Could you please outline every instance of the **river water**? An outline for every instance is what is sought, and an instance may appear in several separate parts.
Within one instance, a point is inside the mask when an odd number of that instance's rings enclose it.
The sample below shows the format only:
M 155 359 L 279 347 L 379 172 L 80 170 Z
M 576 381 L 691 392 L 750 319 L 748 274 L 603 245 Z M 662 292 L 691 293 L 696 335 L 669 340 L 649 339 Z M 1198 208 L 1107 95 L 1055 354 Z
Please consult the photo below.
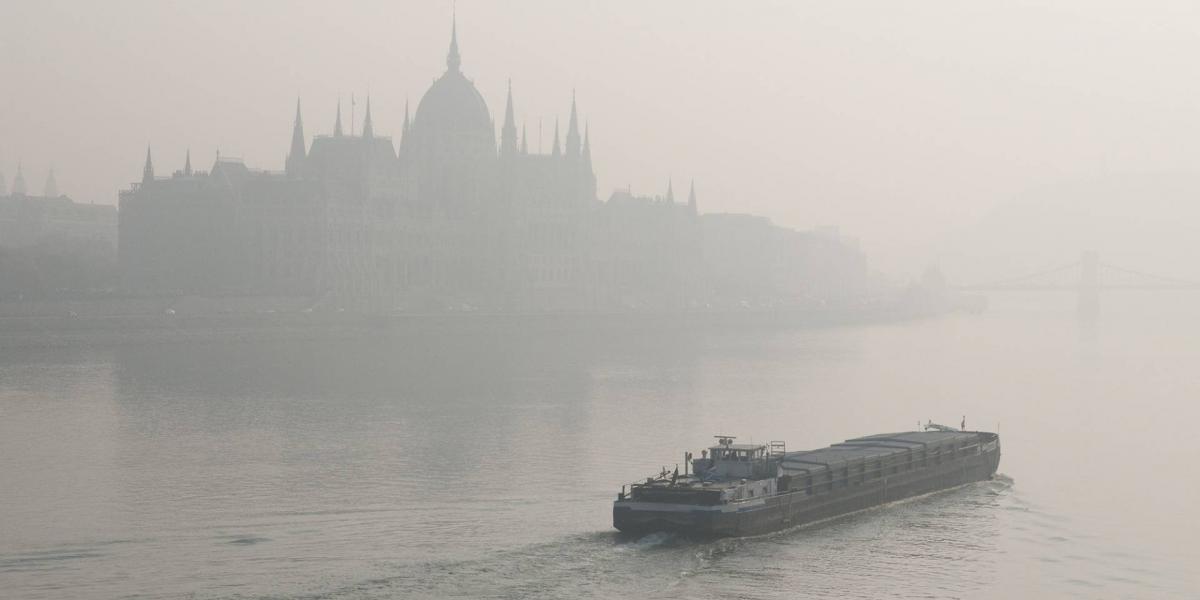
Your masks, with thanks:
M 310 342 L 206 342 L 0 351 L 0 596 L 7 598 L 882 598 L 1175 598 L 1200 598 L 1200 445 L 1200 305 L 1193 294 L 1113 295 L 1095 322 L 1079 320 L 1071 296 L 998 296 L 987 313 L 893 324 L 792 331 L 612 332 Z M 928 418 L 957 425 L 964 414 L 969 428 L 1000 429 L 1004 455 L 995 480 L 758 538 L 698 542 L 661 534 L 625 541 L 611 531 L 610 504 L 621 485 L 678 463 L 685 448 L 697 451 L 719 433 L 756 441 L 786 439 L 789 449 L 821 446 L 853 436 L 912 428 Z

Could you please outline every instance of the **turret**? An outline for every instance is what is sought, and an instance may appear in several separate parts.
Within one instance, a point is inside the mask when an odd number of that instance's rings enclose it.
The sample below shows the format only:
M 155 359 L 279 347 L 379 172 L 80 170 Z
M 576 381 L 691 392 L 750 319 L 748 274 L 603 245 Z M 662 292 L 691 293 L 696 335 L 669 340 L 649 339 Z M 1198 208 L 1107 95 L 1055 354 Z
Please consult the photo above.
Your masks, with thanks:
M 59 191 L 57 185 L 54 168 L 52 166 L 48 172 L 47 178 L 45 183 L 43 196 L 49 198 L 55 198 L 59 196 Z
M 409 136 L 410 132 L 410 118 L 409 103 L 406 98 L 405 107 L 405 113 L 401 133 L 401 137 L 398 152 L 399 156 L 403 157 L 407 155 L 410 142 Z
M 578 122 L 575 95 L 573 90 L 571 105 L 568 130 L 566 138 L 566 148 L 565 146 L 566 155 L 570 158 L 578 158 L 580 154 L 581 144 Z
M 286 160 L 285 167 L 287 174 L 291 176 L 297 175 L 300 171 L 306 157 L 306 147 L 303 128 L 300 99 L 298 97 L 296 105 L 296 111 L 294 121 L 293 134 L 289 153 Z
M 504 124 L 501 131 L 500 156 L 511 156 L 516 154 L 518 148 L 517 143 L 511 80 L 509 80 Z
M 526 155 L 528 154 L 527 131 L 525 122 L 523 124 L 522 128 L 521 141 L 521 154 Z
M 585 130 L 583 142 L 582 157 L 583 172 L 588 175 L 593 174 L 592 160 L 590 146 L 590 127 L 585 124 Z
M 362 137 L 365 139 L 370 139 L 374 137 L 373 122 L 372 122 L 370 98 L 368 95 L 366 106 L 366 113 L 364 121 Z
M 154 180 L 154 169 L 152 161 L 151 150 L 148 145 L 145 163 L 143 171 L 143 183 L 147 183 Z

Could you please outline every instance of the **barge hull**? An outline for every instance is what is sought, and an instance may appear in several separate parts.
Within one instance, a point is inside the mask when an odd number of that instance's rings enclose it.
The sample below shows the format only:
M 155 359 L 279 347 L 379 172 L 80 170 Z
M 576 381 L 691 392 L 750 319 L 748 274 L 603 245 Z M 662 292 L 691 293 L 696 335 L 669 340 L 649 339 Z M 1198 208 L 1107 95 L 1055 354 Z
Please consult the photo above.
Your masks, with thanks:
M 678 532 L 696 536 L 715 537 L 758 535 L 827 519 L 896 501 L 974 482 L 990 480 L 996 472 L 1000 458 L 1000 446 L 993 434 L 979 434 L 993 439 L 980 453 L 925 467 L 888 475 L 858 483 L 846 482 L 839 487 L 831 481 L 828 491 L 798 489 L 751 501 L 714 506 L 674 505 L 617 501 L 613 508 L 613 526 L 624 533 L 641 534 L 661 531 Z

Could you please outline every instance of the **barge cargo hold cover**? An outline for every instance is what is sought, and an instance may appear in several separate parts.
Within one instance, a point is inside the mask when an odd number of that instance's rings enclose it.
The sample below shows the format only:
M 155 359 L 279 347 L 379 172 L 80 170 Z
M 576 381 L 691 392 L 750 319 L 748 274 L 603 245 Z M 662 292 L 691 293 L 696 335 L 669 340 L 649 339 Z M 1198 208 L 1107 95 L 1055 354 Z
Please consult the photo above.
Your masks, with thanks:
M 787 452 L 782 441 L 761 445 L 734 443 L 734 437 L 722 436 L 698 458 L 686 453 L 683 474 L 663 470 L 656 476 L 623 487 L 613 506 L 613 527 L 628 533 L 671 531 L 708 536 L 732 536 L 755 535 L 825 519 L 901 499 L 992 478 L 1000 461 L 1000 441 L 996 433 L 961 431 L 933 425 L 932 430 L 882 434 L 852 439 L 817 450 Z

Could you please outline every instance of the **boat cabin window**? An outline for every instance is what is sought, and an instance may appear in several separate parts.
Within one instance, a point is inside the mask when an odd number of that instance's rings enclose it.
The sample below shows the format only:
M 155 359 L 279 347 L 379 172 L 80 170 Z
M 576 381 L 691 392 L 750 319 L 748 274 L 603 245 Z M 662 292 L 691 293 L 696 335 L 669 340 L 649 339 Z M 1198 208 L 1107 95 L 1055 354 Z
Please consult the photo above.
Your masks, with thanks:
M 749 462 L 761 458 L 764 452 L 763 448 L 758 447 L 752 448 L 733 448 L 717 446 L 710 449 L 710 454 L 715 460 L 724 461 Z

